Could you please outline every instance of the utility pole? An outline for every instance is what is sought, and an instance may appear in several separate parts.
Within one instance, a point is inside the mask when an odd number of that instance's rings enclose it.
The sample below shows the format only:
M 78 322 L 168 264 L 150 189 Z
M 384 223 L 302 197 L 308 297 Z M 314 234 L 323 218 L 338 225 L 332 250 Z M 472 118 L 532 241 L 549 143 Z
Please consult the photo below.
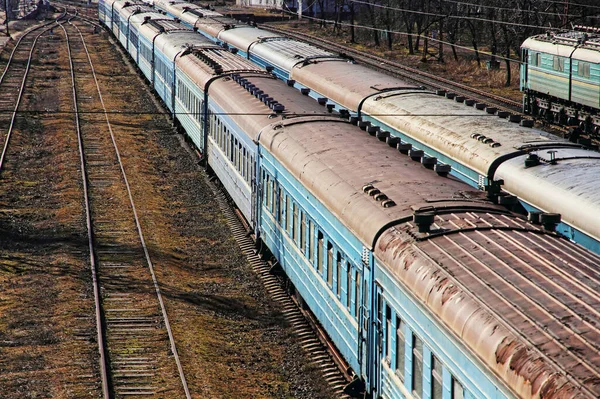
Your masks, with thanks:
M 5 0 L 5 16 L 6 32 L 6 36 L 9 36 L 10 38 L 9 27 L 9 0 Z

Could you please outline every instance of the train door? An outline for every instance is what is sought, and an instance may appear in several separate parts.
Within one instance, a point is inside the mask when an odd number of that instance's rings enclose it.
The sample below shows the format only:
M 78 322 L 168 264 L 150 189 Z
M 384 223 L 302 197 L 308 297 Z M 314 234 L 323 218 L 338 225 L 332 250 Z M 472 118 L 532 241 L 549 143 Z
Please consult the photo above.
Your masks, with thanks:
M 381 363 L 383 355 L 384 346 L 383 335 L 383 324 L 385 320 L 383 297 L 383 289 L 379 284 L 375 283 L 374 285 L 375 289 L 375 309 L 376 309 L 373 320 L 373 355 L 371 359 L 373 366 L 372 376 L 373 382 L 373 391 L 375 395 L 381 392 Z
M 363 263 L 363 269 L 362 276 L 357 284 L 356 296 L 355 300 L 359 310 L 358 321 L 359 319 L 359 351 L 360 373 L 364 380 L 365 386 L 367 389 L 370 385 L 370 378 L 371 373 L 370 362 L 370 352 L 369 350 L 371 338 L 370 318 L 369 293 L 370 272 L 367 264 Z

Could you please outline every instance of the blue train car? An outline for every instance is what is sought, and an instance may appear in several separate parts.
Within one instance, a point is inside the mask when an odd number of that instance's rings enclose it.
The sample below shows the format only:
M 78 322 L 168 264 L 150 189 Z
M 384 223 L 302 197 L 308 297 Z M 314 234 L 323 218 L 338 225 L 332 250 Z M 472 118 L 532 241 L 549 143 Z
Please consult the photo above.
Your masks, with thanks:
M 177 33 L 177 23 L 168 18 L 151 16 L 140 25 L 138 65 L 166 104 L 171 100 L 174 115 L 248 221 L 257 240 L 266 245 L 297 291 L 334 343 L 356 379 L 347 388 L 373 398 L 424 399 L 522 398 L 527 399 L 590 399 L 600 396 L 600 361 L 596 355 L 600 346 L 599 257 L 554 234 L 557 220 L 545 214 L 532 224 L 456 179 L 420 166 L 427 160 L 424 154 L 404 154 L 386 143 L 386 136 L 375 134 L 379 141 L 334 113 L 245 60 L 190 33 Z M 421 91 L 397 87 L 385 92 L 393 97 L 416 98 L 414 106 L 419 107 Z M 559 156 L 577 162 L 579 149 L 567 149 Z M 365 107 L 390 98 L 383 95 L 363 101 Z M 353 90 L 346 95 L 349 102 L 361 94 Z M 167 63 L 173 60 L 175 65 L 171 76 Z

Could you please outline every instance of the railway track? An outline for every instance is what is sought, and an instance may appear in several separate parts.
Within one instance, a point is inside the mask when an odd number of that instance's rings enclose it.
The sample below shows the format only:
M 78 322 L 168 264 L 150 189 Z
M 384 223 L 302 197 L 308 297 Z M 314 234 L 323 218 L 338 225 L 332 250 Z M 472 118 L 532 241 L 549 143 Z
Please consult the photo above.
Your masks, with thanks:
M 335 53 L 343 53 L 351 56 L 355 59 L 369 66 L 387 73 L 396 76 L 424 85 L 431 89 L 440 89 L 466 96 L 481 102 L 486 102 L 511 111 L 520 113 L 521 109 L 521 103 L 504 97 L 499 96 L 439 77 L 429 73 L 412 68 L 406 66 L 372 54 L 360 52 L 328 40 L 304 33 L 300 32 L 294 32 L 269 25 L 263 24 L 261 28 L 267 30 L 313 44 Z
M 0 78 L 0 90 L 2 94 L 0 97 L 0 109 L 5 110 L 13 110 L 10 112 L 0 112 L 0 140 L 2 140 L 2 144 L 0 156 L 0 172 L 2 171 L 5 159 L 17 118 L 18 111 L 22 101 L 28 76 L 37 44 L 40 37 L 57 25 L 58 21 L 65 17 L 65 12 L 57 20 L 44 24 L 29 30 L 22 35 L 15 45 L 10 55 Z
M 71 66 L 71 79 L 75 119 L 79 147 L 91 270 L 94 290 L 98 345 L 103 396 L 107 398 L 140 397 L 191 397 L 179 358 L 160 289 L 158 285 L 127 177 L 88 49 L 80 29 L 73 21 L 73 15 L 67 23 L 60 24 L 67 38 Z
M 312 362 L 322 373 L 334 395 L 342 399 L 351 398 L 343 392 L 345 387 L 353 377 L 341 371 L 343 361 L 336 351 L 326 335 L 320 328 L 315 321 L 290 294 L 284 287 L 276 275 L 271 272 L 272 265 L 262 259 L 260 254 L 256 252 L 255 244 L 248 234 L 248 227 L 240 213 L 235 211 L 234 207 L 223 189 L 207 178 L 207 183 L 212 190 L 237 243 L 250 264 L 254 272 L 258 275 L 269 294 L 273 299 L 281 304 L 283 316 L 292 327 L 301 347 Z

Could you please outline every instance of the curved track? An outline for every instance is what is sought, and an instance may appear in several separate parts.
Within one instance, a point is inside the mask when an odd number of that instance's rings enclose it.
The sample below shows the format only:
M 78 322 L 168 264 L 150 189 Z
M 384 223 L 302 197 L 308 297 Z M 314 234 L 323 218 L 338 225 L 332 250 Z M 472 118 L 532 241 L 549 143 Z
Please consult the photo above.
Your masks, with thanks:
M 493 103 L 498 106 L 513 111 L 521 112 L 521 103 L 504 97 L 499 96 L 439 77 L 435 75 L 412 68 L 406 66 L 372 54 L 357 51 L 333 42 L 308 34 L 297 32 L 291 32 L 287 30 L 263 24 L 261 28 L 267 30 L 313 44 L 335 53 L 343 53 L 349 55 L 365 64 L 390 74 L 422 84 L 433 89 L 441 89 L 451 92 L 455 92 L 473 99 L 484 102 Z
M 178 355 L 165 307 L 142 230 L 129 184 L 88 49 L 80 29 L 72 22 L 73 16 L 66 25 L 60 24 L 67 38 L 69 50 L 75 119 L 79 147 L 91 268 L 94 286 L 103 393 L 105 398 L 136 397 L 191 397 Z

